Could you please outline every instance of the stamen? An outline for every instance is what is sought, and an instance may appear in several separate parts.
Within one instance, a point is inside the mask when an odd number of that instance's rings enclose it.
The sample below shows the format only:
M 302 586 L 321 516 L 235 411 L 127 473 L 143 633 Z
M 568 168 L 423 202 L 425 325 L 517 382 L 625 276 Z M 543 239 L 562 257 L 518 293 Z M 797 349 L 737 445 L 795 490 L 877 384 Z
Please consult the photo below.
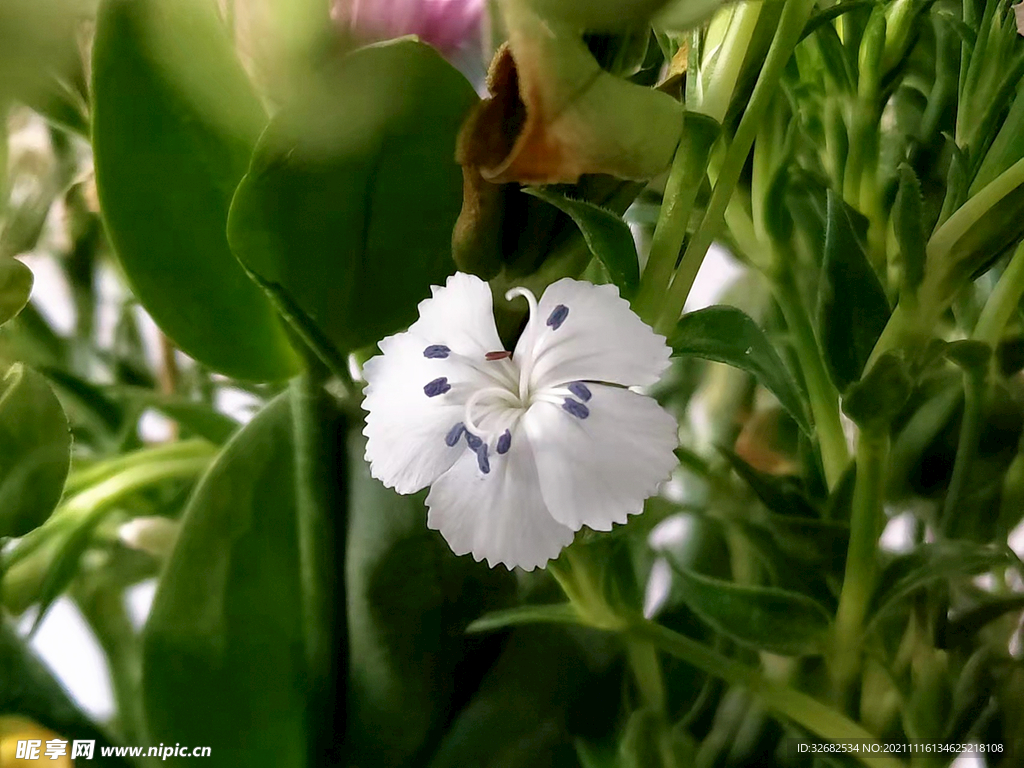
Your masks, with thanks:
M 432 359 L 443 359 L 448 357 L 451 352 L 450 348 L 445 345 L 436 344 L 438 345 L 431 345 L 425 348 L 423 354 L 425 358 Z
M 590 414 L 589 409 L 583 404 L 570 398 L 566 398 L 561 405 L 563 409 L 570 414 L 580 419 L 586 419 Z
M 467 430 L 465 433 L 467 443 L 471 450 L 477 451 L 483 444 L 483 442 L 480 437 L 477 436 Z
M 447 377 L 440 377 L 433 380 L 423 387 L 425 395 L 429 397 L 435 397 L 451 390 L 451 386 L 448 381 Z
M 503 350 L 501 351 L 495 351 L 486 353 L 485 358 L 488 361 L 496 361 L 504 359 L 512 358 L 512 352 Z
M 499 455 L 503 455 L 510 450 L 511 442 L 511 433 L 507 428 L 504 433 L 499 438 L 496 446 L 496 450 Z
M 462 422 L 457 422 L 447 434 L 445 438 L 445 442 L 448 447 L 455 447 L 461 438 L 462 433 L 466 431 L 465 426 Z
M 536 342 L 535 322 L 539 312 L 538 303 L 534 294 L 527 289 L 520 287 L 516 287 L 505 293 L 506 300 L 510 301 L 517 296 L 521 296 L 527 300 L 529 308 L 529 318 L 520 343 L 523 347 L 523 359 L 515 360 L 519 365 L 519 396 L 521 401 L 526 402 L 529 396 L 529 383 L 532 371 L 533 361 L 533 352 Z
M 490 467 L 488 455 L 488 450 L 486 445 L 482 445 L 476 451 L 479 469 L 484 474 L 488 474 L 490 471 Z
M 569 313 L 569 307 L 560 304 L 555 307 L 546 322 L 546 325 L 552 328 L 552 330 L 558 330 L 564 322 Z
M 580 400 L 584 402 L 588 402 L 592 396 L 590 389 L 582 382 L 573 382 L 567 385 L 567 389 Z

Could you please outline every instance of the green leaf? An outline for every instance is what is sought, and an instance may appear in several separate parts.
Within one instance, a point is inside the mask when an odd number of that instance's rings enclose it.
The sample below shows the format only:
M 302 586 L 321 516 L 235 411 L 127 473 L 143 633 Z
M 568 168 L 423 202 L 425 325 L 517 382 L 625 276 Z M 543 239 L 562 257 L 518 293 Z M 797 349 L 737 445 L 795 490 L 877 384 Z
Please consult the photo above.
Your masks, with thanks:
M 346 563 L 350 660 L 346 744 L 350 765 L 397 765 L 422 764 L 417 758 L 437 742 L 466 681 L 459 678 L 473 665 L 469 653 L 472 641 L 463 635 L 469 623 L 487 611 L 507 607 L 516 579 L 505 570 L 491 569 L 469 557 L 456 557 L 437 532 L 427 529 L 423 494 L 402 497 L 370 477 L 366 463 L 355 457 L 351 463 L 352 489 Z M 354 433 L 350 456 L 363 457 L 365 442 Z
M 629 227 L 621 217 L 606 209 L 585 201 L 571 199 L 544 189 L 526 188 L 525 192 L 550 204 L 570 216 L 579 228 L 590 251 L 607 269 L 615 285 L 619 287 L 624 298 L 631 299 L 640 283 L 639 260 L 634 239 Z
M 779 515 L 816 519 L 819 515 L 817 508 L 808 498 L 804 491 L 790 478 L 777 476 L 762 472 L 756 469 L 732 451 L 720 447 L 720 452 L 725 456 L 736 472 L 751 488 L 767 509 Z
M 28 302 L 31 294 L 34 279 L 31 270 L 19 261 L 13 259 L 0 261 L 0 326 L 19 314 Z
M 819 288 L 818 329 L 830 375 L 839 390 L 843 391 L 860 377 L 878 338 L 888 321 L 890 310 L 884 289 L 870 263 L 861 238 L 856 231 L 853 219 L 854 213 L 829 189 L 828 196 L 828 219 L 823 266 Z
M 560 603 L 551 605 L 529 605 L 519 606 L 489 613 L 474 621 L 467 627 L 466 632 L 470 634 L 490 632 L 500 629 L 524 624 L 543 623 L 555 623 L 578 624 L 585 623 L 574 606 L 570 603 Z
M 0 383 L 0 537 L 22 535 L 42 524 L 49 516 L 60 500 L 70 463 L 71 439 L 67 419 L 60 404 L 43 377 L 35 372 L 16 363 Z
M 799 593 L 768 587 L 738 584 L 701 575 L 670 560 L 675 570 L 677 586 L 680 594 L 692 610 L 714 628 L 742 644 L 782 655 L 803 655 L 820 653 L 830 624 L 829 614 L 818 603 Z
M 693 356 L 728 364 L 753 374 L 761 384 L 775 395 L 783 407 L 797 422 L 805 433 L 811 435 L 811 428 L 807 418 L 799 388 L 780 357 L 763 332 L 751 318 L 740 310 L 729 306 L 714 306 L 683 315 L 668 340 L 675 356 Z
M 307 764 L 305 716 L 306 693 L 299 602 L 299 566 L 296 527 L 296 503 L 290 402 L 285 395 L 274 400 L 226 446 L 195 492 L 184 515 L 178 541 L 162 577 L 144 633 L 144 703 L 153 742 L 214 745 L 224 765 L 304 768 Z
M 901 293 L 909 295 L 914 293 L 923 280 L 925 267 L 927 234 L 925 230 L 920 183 L 909 164 L 904 163 L 899 166 L 899 185 L 892 211 L 893 226 L 902 259 L 902 278 Z
M 232 256 L 225 233 L 229 205 L 235 188 L 245 172 L 264 114 L 211 3 L 200 0 L 105 0 L 100 9 L 93 52 L 93 137 L 97 186 L 108 233 L 134 294 L 177 346 L 206 365 L 230 376 L 250 380 L 278 380 L 293 374 L 299 366 L 271 304 Z
M 410 38 L 359 49 L 328 68 L 317 84 L 280 111 L 260 140 L 249 171 L 238 188 L 231 210 L 227 232 L 234 252 L 265 287 L 309 318 L 331 344 L 343 352 L 362 347 L 413 322 L 418 302 L 455 269 L 451 257 L 451 233 L 462 203 L 462 175 L 454 159 L 456 137 L 463 118 L 477 98 L 468 82 L 433 49 Z
M 861 427 L 884 427 L 897 415 L 906 403 L 912 391 L 913 383 L 905 363 L 893 354 L 886 353 L 874 363 L 863 379 L 851 385 L 843 399 L 842 407 L 847 416 Z
M 118 394 L 123 394 L 127 400 L 150 407 L 176 422 L 188 432 L 196 436 L 204 438 L 217 445 L 225 444 L 239 428 L 239 422 L 227 415 L 204 403 L 140 388 L 127 387 L 115 389 Z
M 952 540 L 920 545 L 910 552 L 896 557 L 883 569 L 878 581 L 879 586 L 872 597 L 869 610 L 870 626 L 889 613 L 916 591 L 936 581 L 962 578 L 998 568 L 1010 567 L 1019 563 L 1009 548 Z
M 80 711 L 63 686 L 53 675 L 46 666 L 26 645 L 7 621 L 0 621 L 0 715 L 19 715 L 30 719 L 69 740 L 96 740 L 95 755 L 99 756 L 101 747 L 112 745 L 106 735 Z M 110 756 L 101 764 L 127 768 L 133 765 L 129 761 Z
M 614 730 L 621 705 L 623 678 L 617 661 L 617 639 L 605 633 L 556 625 L 518 627 L 511 634 L 500 655 L 465 708 L 456 715 L 432 759 L 421 764 L 437 768 L 578 768 L 574 745 L 574 735 L 602 736 Z

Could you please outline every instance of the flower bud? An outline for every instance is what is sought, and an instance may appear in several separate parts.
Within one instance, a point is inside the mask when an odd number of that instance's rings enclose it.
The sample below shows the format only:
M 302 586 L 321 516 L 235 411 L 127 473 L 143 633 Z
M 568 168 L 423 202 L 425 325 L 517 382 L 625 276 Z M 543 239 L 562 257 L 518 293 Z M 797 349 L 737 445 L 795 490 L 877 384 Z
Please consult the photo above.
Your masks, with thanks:
M 332 0 L 331 15 L 335 22 L 349 27 L 357 37 L 379 40 L 414 35 L 433 46 L 447 56 L 466 46 L 478 42 L 484 10 L 484 0 Z

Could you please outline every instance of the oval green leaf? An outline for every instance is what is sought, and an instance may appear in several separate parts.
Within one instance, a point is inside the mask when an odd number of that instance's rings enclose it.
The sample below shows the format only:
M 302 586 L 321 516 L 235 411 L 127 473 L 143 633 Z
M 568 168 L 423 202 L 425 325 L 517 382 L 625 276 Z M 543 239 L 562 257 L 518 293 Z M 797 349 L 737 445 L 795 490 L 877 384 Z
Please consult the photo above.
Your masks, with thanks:
M 161 580 L 144 634 L 144 701 L 152 742 L 212 745 L 221 764 L 247 767 L 303 768 L 307 765 L 305 716 L 306 696 L 299 596 L 300 592 L 291 410 L 286 395 L 275 400 L 230 441 L 198 487 L 185 512 L 177 544 Z
M 231 197 L 248 164 L 264 115 L 211 4 L 201 0 L 106 0 L 100 8 L 93 54 L 93 142 L 98 190 L 108 234 L 134 293 L 164 331 L 184 351 L 215 370 L 237 378 L 262 381 L 284 379 L 299 367 L 272 305 L 232 256 L 225 231 Z
M 235 253 L 286 312 L 302 337 L 315 341 L 318 333 L 338 350 L 347 351 L 370 344 L 414 321 L 418 302 L 430 295 L 430 285 L 442 283 L 455 268 L 451 256 L 452 230 L 462 203 L 462 173 L 454 158 L 457 132 L 476 95 L 467 81 L 429 46 L 407 38 L 358 50 L 336 63 L 276 116 L 258 144 L 250 170 L 239 187 L 231 209 L 228 232 Z
M 34 280 L 32 271 L 19 261 L 12 259 L 0 261 L 0 326 L 18 315 L 28 302 L 31 295 Z
M 11 368 L 0 384 L 0 537 L 23 535 L 43 523 L 55 508 L 62 494 L 70 463 L 71 439 L 68 422 L 62 407 L 45 380 L 40 374 L 17 364 Z

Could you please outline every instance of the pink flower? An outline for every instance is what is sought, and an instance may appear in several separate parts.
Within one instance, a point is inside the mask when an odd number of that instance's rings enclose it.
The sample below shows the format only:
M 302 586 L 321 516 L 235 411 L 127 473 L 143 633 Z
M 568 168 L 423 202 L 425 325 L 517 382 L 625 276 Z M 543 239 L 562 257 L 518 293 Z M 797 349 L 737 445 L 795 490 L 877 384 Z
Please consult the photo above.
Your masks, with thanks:
M 333 0 L 331 15 L 336 22 L 348 26 L 360 38 L 387 39 L 414 34 L 448 56 L 467 45 L 478 42 L 485 0 Z

